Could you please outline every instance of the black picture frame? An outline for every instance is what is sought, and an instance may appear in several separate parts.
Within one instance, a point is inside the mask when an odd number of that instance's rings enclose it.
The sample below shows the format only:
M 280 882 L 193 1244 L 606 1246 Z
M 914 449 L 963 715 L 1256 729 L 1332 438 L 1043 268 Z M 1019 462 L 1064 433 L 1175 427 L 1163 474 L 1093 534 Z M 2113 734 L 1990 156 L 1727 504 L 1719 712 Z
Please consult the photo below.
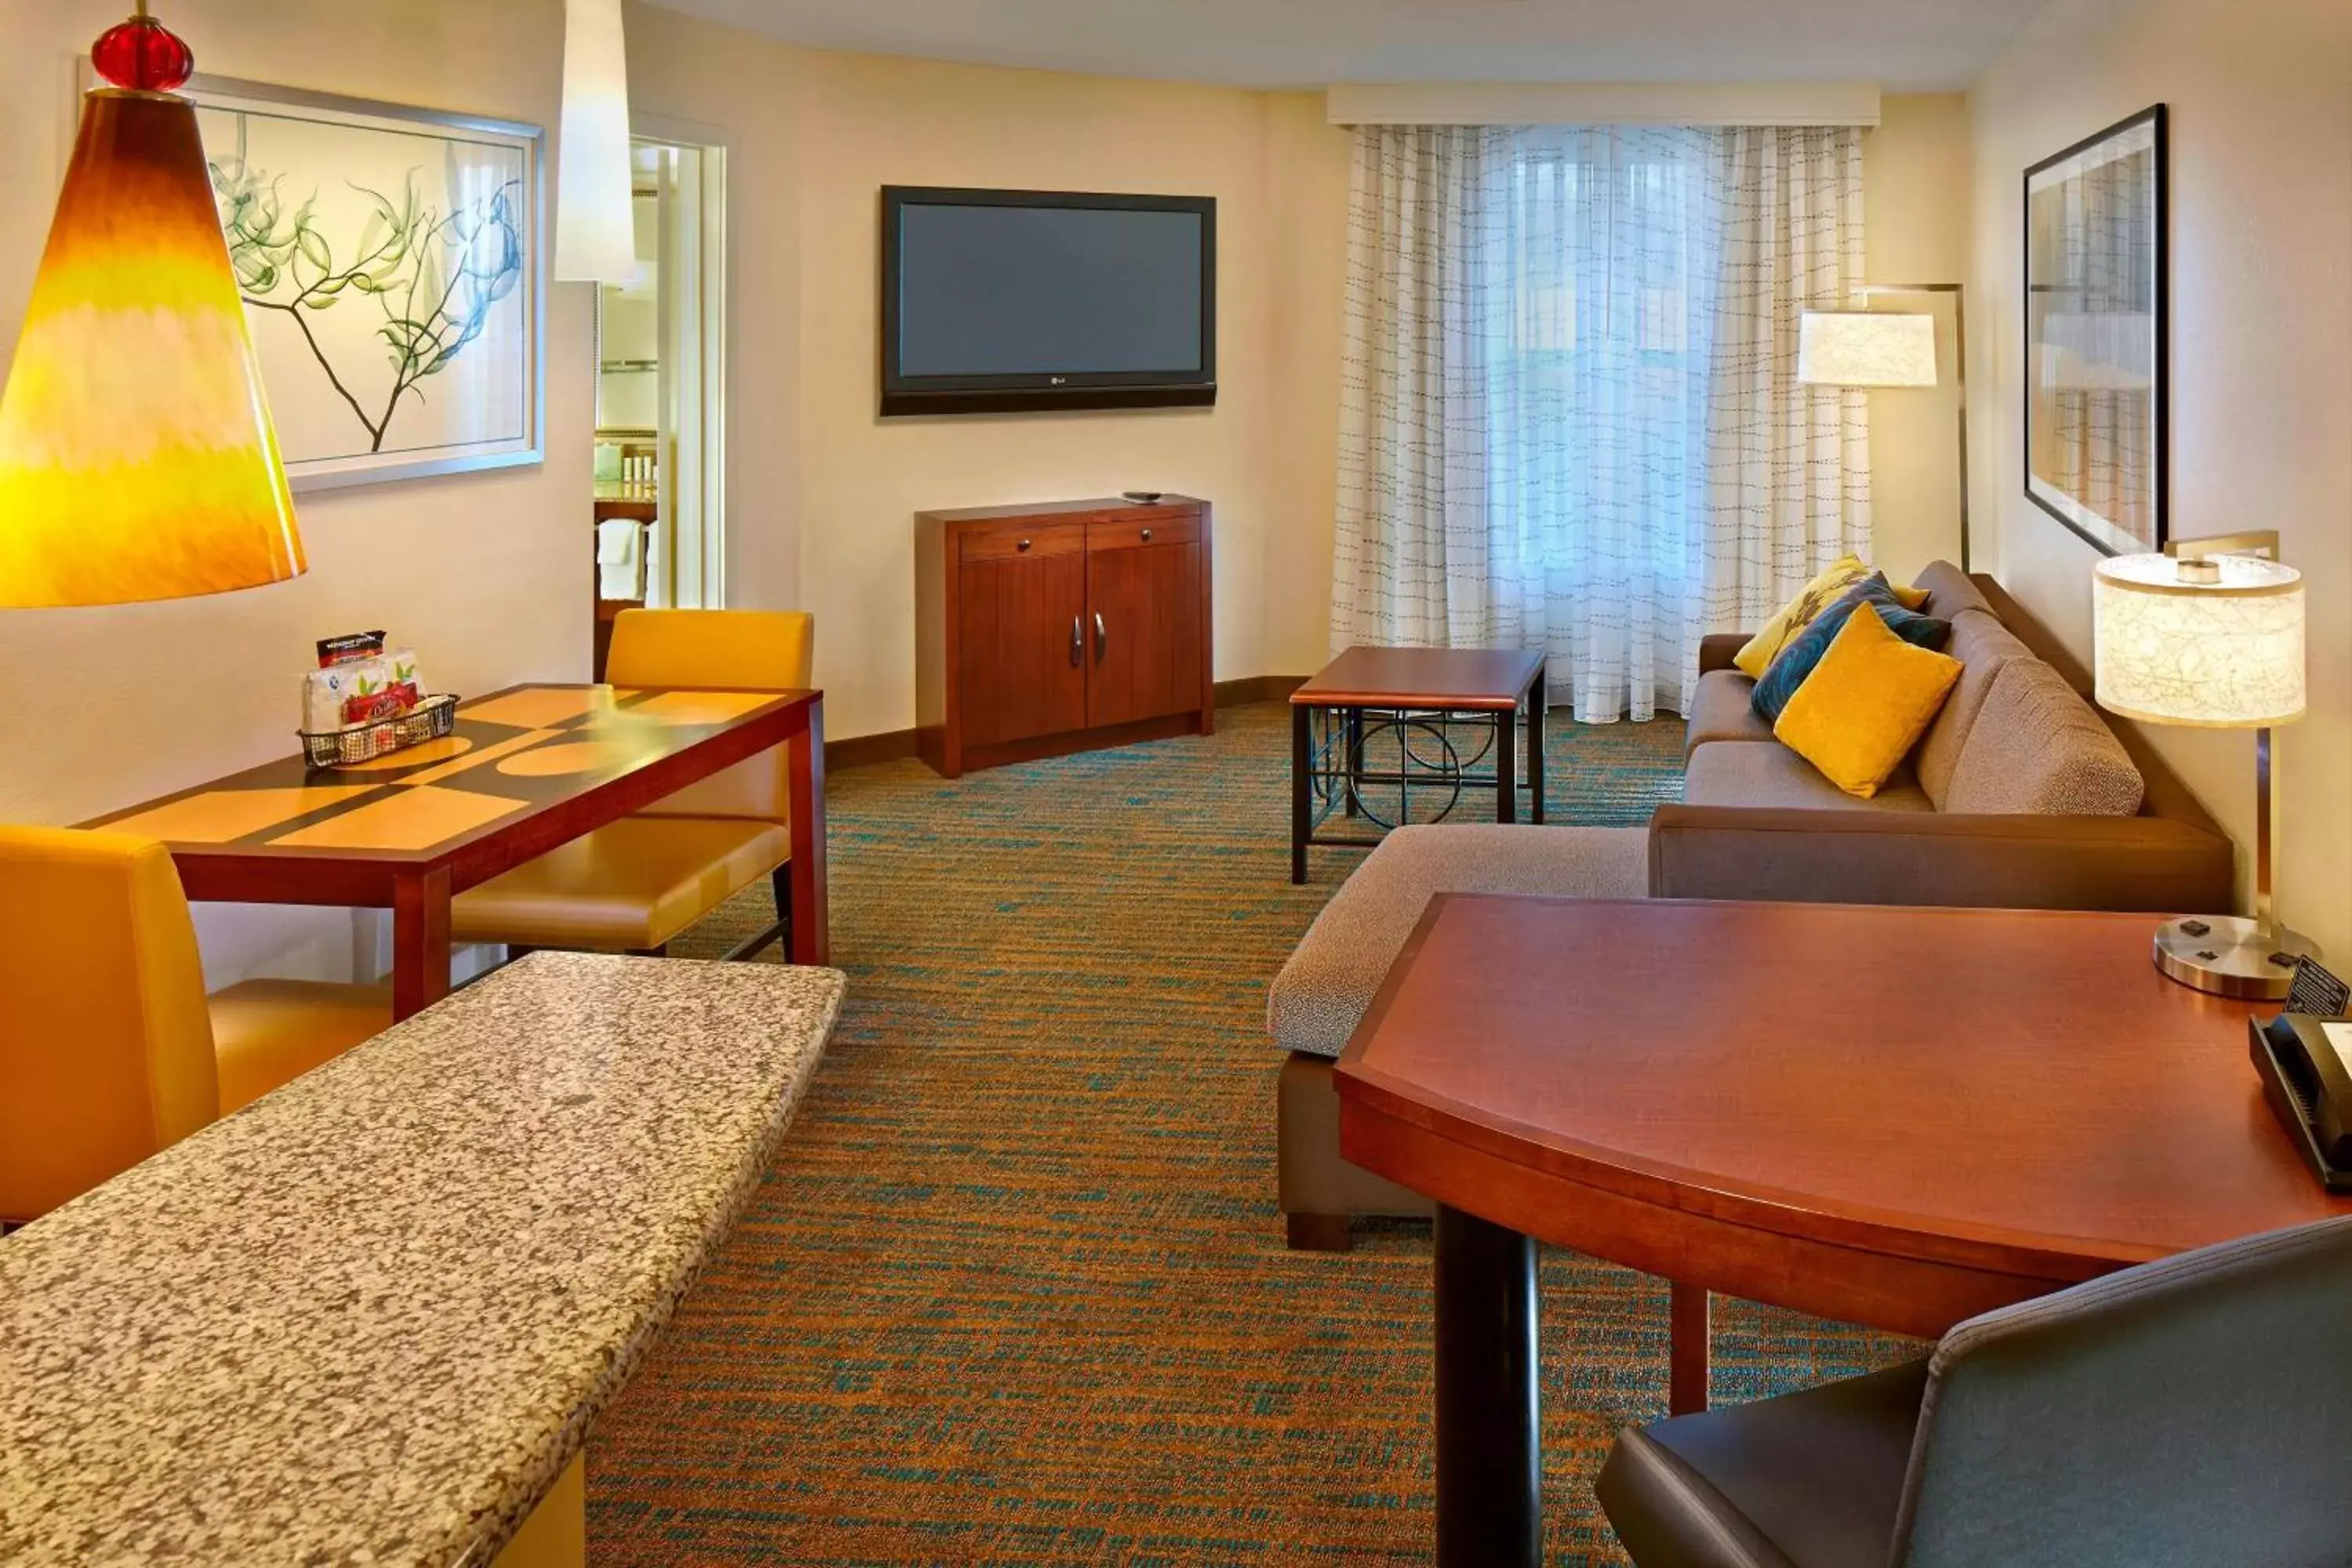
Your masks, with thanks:
M 2160 102 L 2090 135 L 2026 169 L 2021 183 L 2021 282 L 2023 289 L 2023 482 L 2027 499 L 2105 555 L 2162 551 L 2169 538 L 2169 201 L 2168 110 Z M 2139 310 L 2060 312 L 2044 303 L 2062 295 L 2092 292 L 2087 281 L 2048 277 L 2048 244 L 2037 247 L 2036 195 L 2064 188 L 2066 181 L 2053 177 L 2072 168 L 2077 179 L 2101 153 L 2137 153 L 2143 142 L 2152 153 L 2150 184 L 2142 221 L 2149 257 L 2145 335 L 2136 326 L 2118 332 L 2113 323 L 2136 320 Z M 2145 432 L 2143 508 L 2145 521 L 2108 516 L 2095 499 L 2067 489 L 2063 474 L 2044 472 L 2037 409 L 2065 395 L 2056 371 L 2071 353 L 2084 380 L 2074 391 L 2088 408 L 2107 394 L 2105 413 L 2076 413 L 2084 427 L 2107 420 L 2109 450 L 2130 448 L 2132 429 Z M 2067 322 L 2078 342 L 2065 345 L 2060 321 Z M 2069 260 L 2088 268 L 2090 246 Z M 2131 382 L 2145 377 L 2144 395 Z M 2054 406 L 2045 412 L 2054 423 L 2060 416 Z
M 1213 197 L 1076 192 L 918 186 L 883 186 L 881 191 L 879 412 L 882 416 L 1209 406 L 1216 401 L 1216 200 Z M 919 205 L 981 205 L 1187 213 L 1200 217 L 1202 295 L 1199 369 L 1174 374 L 1164 371 L 981 375 L 909 375 L 902 373 L 900 353 L 900 246 L 904 209 Z

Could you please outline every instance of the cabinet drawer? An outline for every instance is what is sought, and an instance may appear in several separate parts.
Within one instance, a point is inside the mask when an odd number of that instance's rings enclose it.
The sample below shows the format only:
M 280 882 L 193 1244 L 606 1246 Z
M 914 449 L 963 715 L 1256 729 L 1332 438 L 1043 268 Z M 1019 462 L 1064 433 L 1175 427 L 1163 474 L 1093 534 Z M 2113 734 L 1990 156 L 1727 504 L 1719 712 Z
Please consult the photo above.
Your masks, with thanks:
M 1013 526 L 967 531 L 961 535 L 961 559 L 969 562 L 1020 557 L 1042 557 L 1083 552 L 1087 544 L 1087 530 L 1079 524 L 1060 523 L 1033 528 Z
M 1181 512 L 1164 516 L 1139 518 L 1098 519 L 1090 521 L 1087 528 L 1087 549 L 1095 552 L 1154 545 L 1198 542 L 1200 536 L 1200 519 L 1196 512 Z

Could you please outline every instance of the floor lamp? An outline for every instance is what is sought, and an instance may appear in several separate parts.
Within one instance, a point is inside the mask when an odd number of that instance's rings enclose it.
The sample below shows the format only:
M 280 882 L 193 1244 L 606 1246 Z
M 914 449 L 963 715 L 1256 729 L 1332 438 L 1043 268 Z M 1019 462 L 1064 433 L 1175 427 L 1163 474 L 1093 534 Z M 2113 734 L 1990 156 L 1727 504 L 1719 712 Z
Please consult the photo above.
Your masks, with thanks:
M 1801 317 L 1798 375 L 1801 384 L 1846 388 L 1932 388 L 1941 384 L 1936 353 L 1936 321 L 1932 313 L 1874 311 L 1865 307 L 1855 310 L 1806 310 Z M 1949 294 L 1953 300 L 1960 496 L 1960 565 L 1964 573 L 1971 567 L 1964 288 L 1958 282 L 1897 285 L 1863 285 L 1853 293 L 1863 300 L 1884 296 Z

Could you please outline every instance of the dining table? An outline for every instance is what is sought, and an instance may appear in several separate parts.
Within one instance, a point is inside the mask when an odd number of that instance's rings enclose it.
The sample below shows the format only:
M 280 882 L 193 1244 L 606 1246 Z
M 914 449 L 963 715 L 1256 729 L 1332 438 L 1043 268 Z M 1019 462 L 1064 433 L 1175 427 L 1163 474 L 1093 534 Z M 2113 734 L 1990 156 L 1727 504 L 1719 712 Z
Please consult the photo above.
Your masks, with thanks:
M 458 703 L 449 734 L 360 763 L 320 768 L 292 755 L 102 816 L 80 826 L 149 836 L 166 844 L 190 900 L 386 909 L 393 913 L 393 1016 L 405 1019 L 448 994 L 451 982 L 450 904 L 455 895 L 765 751 L 785 747 L 790 784 L 790 959 L 800 965 L 828 962 L 822 691 L 521 684 Z

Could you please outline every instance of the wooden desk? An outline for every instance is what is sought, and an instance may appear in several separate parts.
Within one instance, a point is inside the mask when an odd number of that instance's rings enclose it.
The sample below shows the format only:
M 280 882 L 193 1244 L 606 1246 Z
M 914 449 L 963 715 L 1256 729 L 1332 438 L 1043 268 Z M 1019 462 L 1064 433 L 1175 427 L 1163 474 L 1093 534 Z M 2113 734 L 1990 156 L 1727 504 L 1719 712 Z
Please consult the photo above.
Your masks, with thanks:
M 292 756 L 83 824 L 149 836 L 167 843 L 190 900 L 386 908 L 394 911 L 394 1016 L 404 1019 L 449 990 L 449 902 L 453 895 L 779 743 L 790 748 L 793 962 L 817 965 L 828 961 L 822 694 L 538 685 L 511 688 L 460 705 L 453 736 L 355 766 L 316 770 Z
M 1636 1268 L 1674 1281 L 1674 1407 L 1704 1405 L 1708 1290 L 1907 1333 L 1934 1336 L 1966 1317 L 2174 1252 L 2352 1210 L 2312 1180 L 2267 1109 L 2245 1053 L 2249 1007 L 2174 985 L 2150 964 L 2148 915 L 1437 896 L 1336 1069 L 1346 1158 L 1436 1199 L 1439 1554 L 1442 1563 L 1533 1563 L 1540 1539 L 1535 1371 L 1535 1248 L 1540 1239 Z
M 846 986 L 835 970 L 540 952 L 503 969 L 0 1240 L 0 1562 L 19 1568 L 168 1563 L 181 1568 L 367 1563 L 382 1568 L 487 1568 L 528 1517 L 541 1553 L 523 1562 L 580 1561 L 583 1442 L 754 1193 L 822 1055 Z

